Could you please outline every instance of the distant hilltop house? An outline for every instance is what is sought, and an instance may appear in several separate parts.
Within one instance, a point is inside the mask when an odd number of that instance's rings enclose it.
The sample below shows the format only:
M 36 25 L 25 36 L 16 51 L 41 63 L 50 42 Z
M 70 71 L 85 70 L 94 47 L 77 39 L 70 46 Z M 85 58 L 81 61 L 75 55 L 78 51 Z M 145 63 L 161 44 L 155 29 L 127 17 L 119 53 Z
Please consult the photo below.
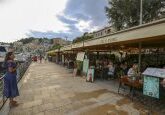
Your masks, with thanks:
M 62 46 L 71 44 L 71 41 L 66 40 L 61 38 L 53 38 L 53 45 L 61 45 Z
M 40 43 L 39 39 L 36 39 L 31 42 L 32 43 L 36 45 L 39 45 Z
M 21 42 L 17 42 L 19 41 L 13 43 L 15 47 L 16 46 L 22 46 L 24 44 Z

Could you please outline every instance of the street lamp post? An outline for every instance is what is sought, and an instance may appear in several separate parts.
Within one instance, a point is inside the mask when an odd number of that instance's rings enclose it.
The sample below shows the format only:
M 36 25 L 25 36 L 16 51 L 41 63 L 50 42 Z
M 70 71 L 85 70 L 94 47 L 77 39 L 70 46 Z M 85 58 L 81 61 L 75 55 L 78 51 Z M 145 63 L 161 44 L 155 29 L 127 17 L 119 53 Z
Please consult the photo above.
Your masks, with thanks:
M 138 70 L 140 73 L 141 67 L 141 53 L 142 43 L 140 41 L 139 46 L 139 52 L 138 65 Z M 142 16 L 143 12 L 143 0 L 140 0 L 140 25 L 142 25 L 143 18 L 143 14 Z
M 140 26 L 142 23 L 143 17 L 142 13 L 143 15 L 143 0 L 140 0 Z

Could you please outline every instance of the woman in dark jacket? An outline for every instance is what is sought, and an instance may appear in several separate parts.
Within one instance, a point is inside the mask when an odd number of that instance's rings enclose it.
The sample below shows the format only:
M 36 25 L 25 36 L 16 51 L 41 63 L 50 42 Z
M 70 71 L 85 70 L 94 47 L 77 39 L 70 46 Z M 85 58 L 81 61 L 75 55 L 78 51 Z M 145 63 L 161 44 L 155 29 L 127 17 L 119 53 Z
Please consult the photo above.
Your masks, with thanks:
M 10 99 L 10 107 L 15 106 L 19 105 L 18 104 L 14 99 L 16 96 L 20 96 L 19 95 L 17 84 L 17 80 L 16 77 L 17 73 L 16 72 L 17 66 L 15 62 L 14 61 L 15 56 L 14 56 L 13 52 L 8 52 L 6 55 L 5 60 L 6 70 L 6 74 L 4 78 L 4 96 L 5 96 Z

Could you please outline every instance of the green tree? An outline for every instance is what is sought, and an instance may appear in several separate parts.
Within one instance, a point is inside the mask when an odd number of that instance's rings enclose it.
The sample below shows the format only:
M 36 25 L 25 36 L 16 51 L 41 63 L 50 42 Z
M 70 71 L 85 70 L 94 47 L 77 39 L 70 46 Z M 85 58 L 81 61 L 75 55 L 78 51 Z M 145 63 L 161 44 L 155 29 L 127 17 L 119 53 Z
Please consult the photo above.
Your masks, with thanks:
M 53 39 L 50 39 L 50 44 L 53 44 Z
M 53 45 L 51 48 L 50 47 L 48 51 L 59 49 L 63 46 L 60 45 Z
M 31 37 L 29 38 L 24 38 L 18 41 L 21 42 L 24 44 L 27 44 L 32 42 L 32 41 L 36 39 L 37 38 Z
M 127 28 L 139 25 L 140 13 L 140 0 L 108 0 L 109 6 L 108 6 L 105 8 L 106 14 L 109 20 L 109 22 L 116 30 L 120 30 L 126 28 Z M 160 18 L 164 17 L 165 13 L 165 0 L 142 0 L 143 2 L 143 23 L 146 23 Z
M 83 36 L 75 38 L 73 41 L 73 43 L 75 43 L 80 42 L 86 40 L 94 38 L 93 37 L 93 35 L 87 35 L 88 33 L 86 31 L 83 35 Z
M 41 38 L 39 38 L 39 43 L 42 43 L 44 40 Z

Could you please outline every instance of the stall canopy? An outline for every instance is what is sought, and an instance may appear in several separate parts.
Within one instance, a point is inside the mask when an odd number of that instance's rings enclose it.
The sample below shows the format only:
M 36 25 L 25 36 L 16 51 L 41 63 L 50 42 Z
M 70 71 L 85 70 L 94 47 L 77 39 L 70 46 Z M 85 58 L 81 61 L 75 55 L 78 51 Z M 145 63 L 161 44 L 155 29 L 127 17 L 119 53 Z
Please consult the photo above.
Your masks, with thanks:
M 139 43 L 141 43 L 143 48 L 148 48 L 161 47 L 165 47 L 165 19 L 160 19 L 162 20 L 154 21 L 154 22 L 131 28 L 117 32 L 106 35 L 96 39 L 92 39 L 77 43 L 70 45 L 70 50 L 90 50 L 103 51 L 112 49 L 112 50 L 124 48 L 139 48 Z M 65 49 L 66 48 L 62 49 L 65 50 Z M 67 48 L 66 49 L 67 51 Z
M 56 55 L 56 53 L 60 52 L 60 49 L 55 49 L 57 50 L 52 50 L 47 52 L 48 55 Z

